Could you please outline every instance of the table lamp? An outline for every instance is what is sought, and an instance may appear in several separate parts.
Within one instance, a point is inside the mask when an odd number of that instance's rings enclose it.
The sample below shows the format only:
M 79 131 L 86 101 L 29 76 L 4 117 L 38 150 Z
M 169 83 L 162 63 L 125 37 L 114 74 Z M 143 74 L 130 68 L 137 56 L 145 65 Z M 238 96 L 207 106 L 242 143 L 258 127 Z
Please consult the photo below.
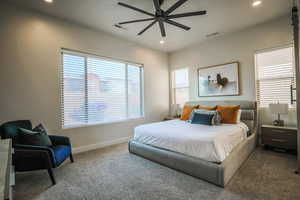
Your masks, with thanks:
M 278 126 L 284 126 L 284 121 L 280 119 L 280 115 L 283 114 L 288 114 L 288 104 L 284 104 L 279 103 L 275 104 L 269 104 L 269 108 L 272 114 L 276 114 L 278 115 L 278 119 L 273 121 L 273 125 Z

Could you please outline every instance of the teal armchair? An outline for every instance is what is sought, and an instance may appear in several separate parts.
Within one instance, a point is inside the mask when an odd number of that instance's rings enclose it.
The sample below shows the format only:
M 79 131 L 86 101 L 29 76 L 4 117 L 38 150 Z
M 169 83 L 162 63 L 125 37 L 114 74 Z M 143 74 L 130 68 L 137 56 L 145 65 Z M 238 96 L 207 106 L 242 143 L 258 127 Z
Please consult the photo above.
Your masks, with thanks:
M 0 135 L 2 139 L 6 139 L 10 138 L 13 142 L 14 151 L 13 158 L 13 165 L 15 166 L 15 170 L 20 172 L 25 171 L 39 170 L 46 169 L 51 179 L 53 185 L 57 184 L 56 183 L 53 171 L 53 169 L 59 166 L 68 158 L 70 158 L 71 162 L 74 162 L 72 154 L 72 149 L 70 141 L 68 137 L 60 136 L 49 135 L 51 141 L 53 146 L 49 147 L 45 146 L 38 146 L 19 144 L 18 141 L 18 132 L 19 128 L 23 128 L 27 129 L 32 130 L 32 123 L 28 120 L 21 120 L 17 121 L 7 122 L 0 126 Z

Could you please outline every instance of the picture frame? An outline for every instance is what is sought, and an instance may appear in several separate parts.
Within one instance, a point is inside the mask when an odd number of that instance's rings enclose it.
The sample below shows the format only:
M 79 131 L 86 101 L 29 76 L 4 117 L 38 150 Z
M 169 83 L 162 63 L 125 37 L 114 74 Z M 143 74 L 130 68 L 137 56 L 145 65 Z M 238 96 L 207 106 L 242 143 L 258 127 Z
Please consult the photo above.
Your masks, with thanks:
M 236 96 L 240 95 L 239 76 L 239 61 L 234 61 L 236 62 L 232 62 L 221 64 L 206 67 L 202 67 L 197 69 L 198 75 L 198 96 L 201 97 L 227 96 Z

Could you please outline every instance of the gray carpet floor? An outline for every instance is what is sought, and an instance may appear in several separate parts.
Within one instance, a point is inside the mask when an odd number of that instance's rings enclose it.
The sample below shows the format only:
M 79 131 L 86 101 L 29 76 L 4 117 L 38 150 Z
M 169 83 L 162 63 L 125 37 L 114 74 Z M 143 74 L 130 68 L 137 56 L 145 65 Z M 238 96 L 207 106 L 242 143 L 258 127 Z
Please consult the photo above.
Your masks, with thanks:
M 16 183 L 14 194 L 16 200 L 108 200 L 198 200 L 202 199 L 209 200 L 251 200 L 255 199 L 274 200 L 300 200 L 300 176 L 293 173 L 296 167 L 296 156 L 287 154 L 268 151 L 258 148 L 241 168 L 230 182 L 228 186 L 224 189 L 190 176 L 173 170 L 142 158 L 128 153 L 127 144 L 122 144 L 98 150 L 75 155 L 75 163 L 72 164 L 68 161 L 55 171 L 57 182 L 56 186 L 51 186 L 50 180 L 46 171 L 39 171 L 27 173 L 21 173 L 16 175 Z

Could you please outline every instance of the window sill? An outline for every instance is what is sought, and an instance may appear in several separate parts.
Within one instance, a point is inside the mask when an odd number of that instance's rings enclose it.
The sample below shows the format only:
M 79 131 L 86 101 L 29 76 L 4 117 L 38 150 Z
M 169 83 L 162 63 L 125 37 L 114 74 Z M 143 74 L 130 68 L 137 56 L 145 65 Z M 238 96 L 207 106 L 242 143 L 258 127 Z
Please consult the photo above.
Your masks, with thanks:
M 260 107 L 257 109 L 262 110 L 269 110 L 269 107 Z M 290 111 L 296 111 L 296 107 L 294 107 L 292 108 L 287 109 Z
M 62 130 L 66 130 L 70 129 L 81 128 L 95 126 L 104 125 L 115 124 L 127 122 L 140 119 L 145 119 L 145 116 L 141 116 L 143 117 L 131 118 L 120 120 L 108 122 L 104 122 L 96 123 L 88 124 L 78 125 L 70 126 L 62 127 Z

